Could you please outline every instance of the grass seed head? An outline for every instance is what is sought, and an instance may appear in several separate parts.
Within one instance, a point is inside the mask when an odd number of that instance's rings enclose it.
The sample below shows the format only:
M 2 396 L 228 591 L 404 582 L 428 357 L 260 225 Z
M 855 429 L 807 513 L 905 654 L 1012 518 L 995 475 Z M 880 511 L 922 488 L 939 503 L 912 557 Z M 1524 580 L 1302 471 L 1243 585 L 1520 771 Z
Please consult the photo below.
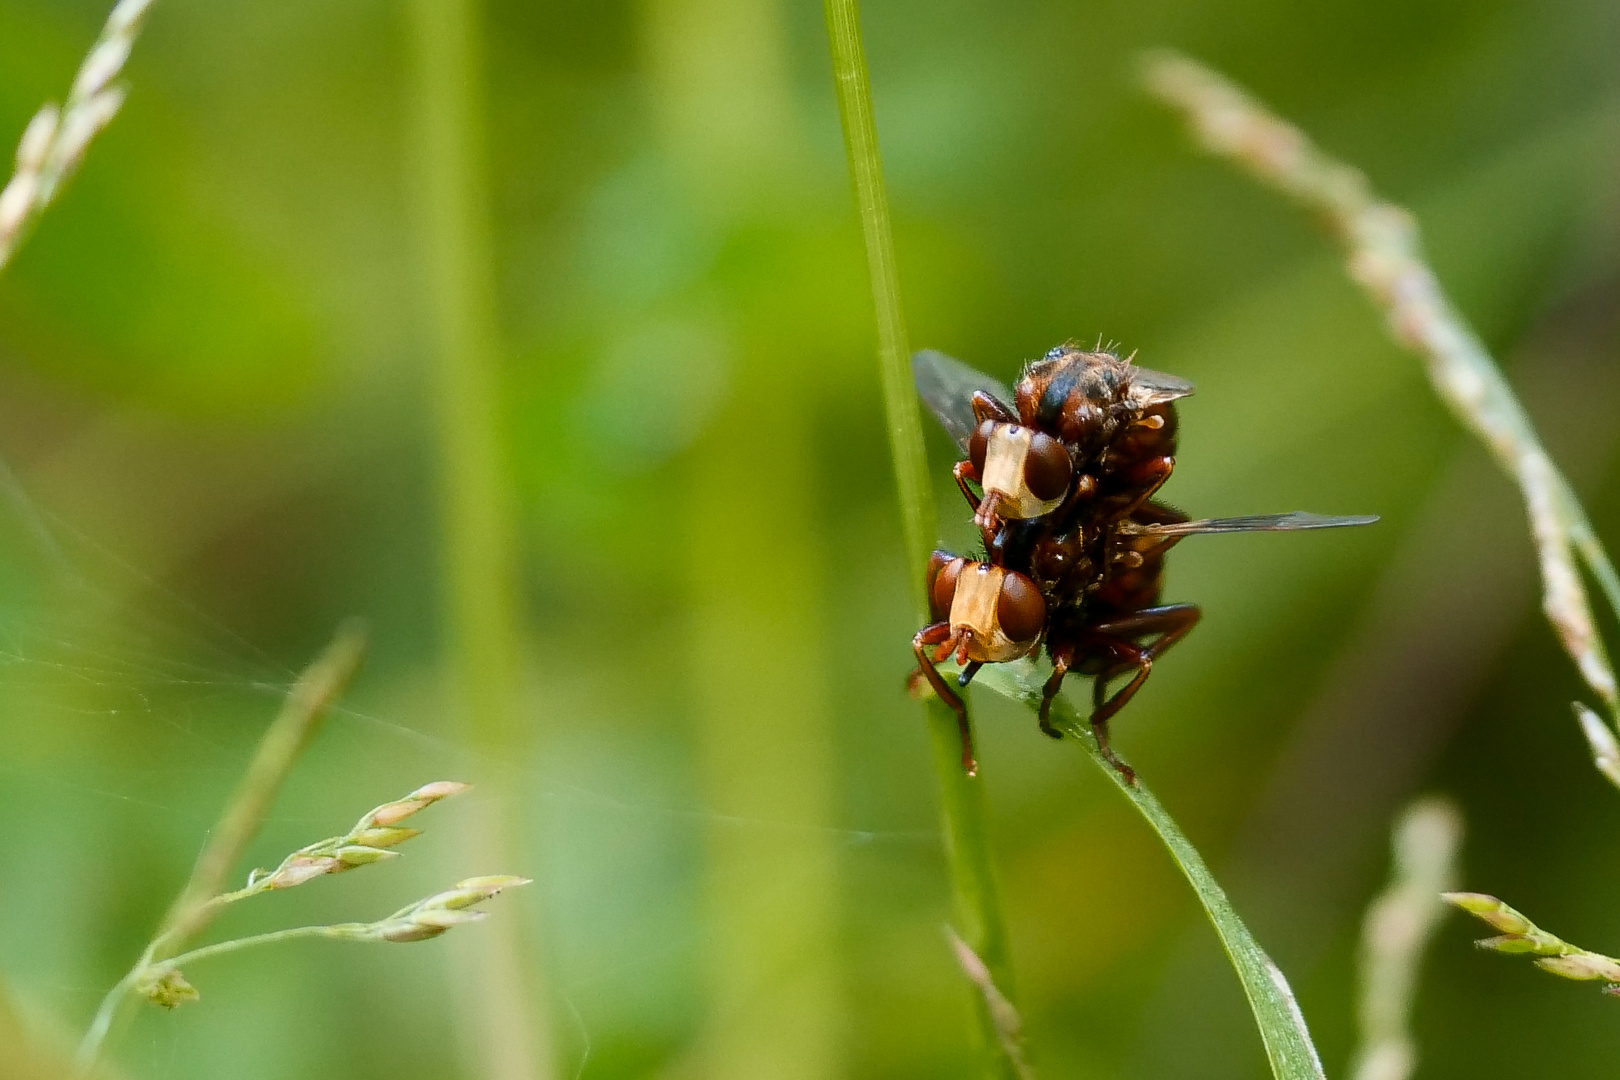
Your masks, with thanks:
M 283 862 L 280 867 L 266 878 L 250 879 L 250 884 L 264 883 L 264 887 L 270 889 L 282 889 L 294 887 L 320 876 L 338 871 L 345 868 L 337 858 L 329 856 L 311 856 L 295 854 Z
M 56 106 L 48 104 L 40 109 L 31 120 L 19 142 L 16 158 L 17 172 L 37 172 L 43 165 L 59 123 L 60 115 Z
M 32 208 L 38 188 L 38 174 L 34 172 L 19 172 L 0 192 L 0 237 L 11 235 L 19 229 Z
M 336 850 L 335 857 L 346 869 L 399 857 L 400 852 L 357 844 L 344 846 Z
M 497 895 L 505 889 L 530 883 L 530 879 L 509 875 L 497 875 L 466 879 L 452 888 L 425 898 L 374 925 L 374 933 L 383 940 L 393 942 L 414 942 L 436 937 L 455 926 L 477 921 L 487 913 L 468 909 Z
M 90 98 L 104 89 L 119 74 L 128 58 L 133 44 L 133 39 L 125 34 L 107 38 L 92 51 L 81 66 L 72 88 L 72 96 L 76 98 Z
M 419 830 L 407 828 L 383 827 L 374 827 L 360 830 L 352 834 L 352 838 L 355 843 L 375 848 L 391 848 L 420 834 Z
M 1508 935 L 1520 935 L 1534 932 L 1537 928 L 1527 918 L 1500 900 L 1490 895 L 1467 892 L 1448 892 L 1441 895 L 1445 901 L 1479 918 L 1494 928 Z
M 1534 963 L 1542 969 L 1565 978 L 1577 980 L 1604 980 L 1612 984 L 1620 984 L 1620 962 L 1600 955 L 1582 951 L 1571 954 L 1538 958 Z
M 177 968 L 167 967 L 153 972 L 145 979 L 137 983 L 136 990 L 153 1003 L 169 1009 L 198 1000 L 201 995 L 184 977 Z
M 361 819 L 356 832 L 375 826 L 390 827 L 443 799 L 457 795 L 469 789 L 471 785 L 454 781 L 439 781 L 425 785 L 401 799 L 376 807 Z
M 398 827 L 396 823 L 438 801 L 465 791 L 470 785 L 452 781 L 439 781 L 421 787 L 402 799 L 383 804 L 369 812 L 347 833 L 308 845 L 291 854 L 273 871 L 255 869 L 249 876 L 246 889 L 283 889 L 300 885 L 314 878 L 397 857 L 398 853 L 390 849 L 421 834 L 419 829 Z
M 110 35 L 125 35 L 133 32 L 152 4 L 153 0 L 120 0 L 109 16 L 106 25 L 106 32 Z

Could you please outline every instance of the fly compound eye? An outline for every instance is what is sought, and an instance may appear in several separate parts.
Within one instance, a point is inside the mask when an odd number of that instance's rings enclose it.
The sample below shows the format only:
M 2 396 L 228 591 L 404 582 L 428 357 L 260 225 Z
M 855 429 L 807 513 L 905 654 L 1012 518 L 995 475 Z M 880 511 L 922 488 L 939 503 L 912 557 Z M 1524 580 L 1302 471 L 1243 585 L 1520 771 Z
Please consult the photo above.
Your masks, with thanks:
M 997 601 L 997 618 L 1000 628 L 1007 638 L 1015 642 L 1025 642 L 1037 638 L 1045 626 L 1046 616 L 1046 604 L 1040 592 L 1031 579 L 1016 571 L 1007 571 L 1002 580 Z
M 931 581 L 929 591 L 932 612 L 936 622 L 948 618 L 956 592 L 957 577 L 965 563 L 963 558 L 936 551 L 930 560 Z M 936 570 L 935 560 L 942 560 Z
M 998 423 L 994 420 L 987 419 L 980 422 L 975 428 L 970 437 L 969 444 L 969 458 L 975 469 L 982 475 L 984 469 L 989 440 Z
M 1068 451 L 1060 441 L 1046 434 L 1037 432 L 1032 437 L 1024 464 L 1024 482 L 1030 493 L 1043 502 L 1048 502 L 1062 497 L 1068 490 L 1073 472 L 1073 465 Z

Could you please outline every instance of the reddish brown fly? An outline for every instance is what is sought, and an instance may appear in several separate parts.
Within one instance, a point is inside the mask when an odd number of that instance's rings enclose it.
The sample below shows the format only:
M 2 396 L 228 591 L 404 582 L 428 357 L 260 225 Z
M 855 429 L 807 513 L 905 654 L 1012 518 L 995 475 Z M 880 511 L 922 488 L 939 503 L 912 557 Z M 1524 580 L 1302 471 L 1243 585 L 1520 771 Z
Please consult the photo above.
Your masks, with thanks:
M 952 471 L 984 540 L 984 557 L 976 560 L 937 550 L 929 562 L 927 584 L 933 622 L 914 636 L 917 673 L 958 714 L 964 769 L 977 770 L 963 701 L 936 666 L 951 659 L 960 667 L 955 684 L 965 687 L 982 665 L 1037 655 L 1043 643 L 1052 665 L 1039 714 L 1044 733 L 1061 737 L 1050 721 L 1051 704 L 1069 673 L 1093 677 L 1092 729 L 1105 756 L 1130 781 L 1135 775 L 1110 749 L 1107 724 L 1147 679 L 1155 660 L 1194 628 L 1201 614 L 1194 604 L 1160 604 L 1166 552 L 1182 537 L 1197 533 L 1302 530 L 1372 523 L 1375 517 L 1331 517 L 1299 513 L 1195 521 L 1153 498 L 1174 470 L 1177 423 L 1174 401 L 1193 393 L 1191 384 L 1108 353 L 1060 346 L 1025 368 L 1014 390 L 936 351 L 919 352 L 912 363 L 919 394 L 967 456 Z

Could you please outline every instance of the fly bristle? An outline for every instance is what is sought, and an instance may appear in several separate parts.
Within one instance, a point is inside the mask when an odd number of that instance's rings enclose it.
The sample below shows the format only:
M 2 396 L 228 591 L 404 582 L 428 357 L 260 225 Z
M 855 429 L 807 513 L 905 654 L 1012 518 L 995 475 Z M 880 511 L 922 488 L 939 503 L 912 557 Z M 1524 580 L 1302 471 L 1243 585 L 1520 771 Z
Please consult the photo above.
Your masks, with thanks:
M 1069 353 L 1081 353 L 1089 355 L 1106 357 L 1117 362 L 1122 361 L 1119 352 L 1121 342 L 1111 339 L 1105 339 L 1099 334 L 1091 348 L 1086 348 L 1078 339 L 1070 338 L 1048 350 L 1041 358 L 1026 363 L 1023 370 L 1027 371 L 1035 365 L 1060 359 Z M 1129 363 L 1132 358 L 1125 358 L 1122 362 Z

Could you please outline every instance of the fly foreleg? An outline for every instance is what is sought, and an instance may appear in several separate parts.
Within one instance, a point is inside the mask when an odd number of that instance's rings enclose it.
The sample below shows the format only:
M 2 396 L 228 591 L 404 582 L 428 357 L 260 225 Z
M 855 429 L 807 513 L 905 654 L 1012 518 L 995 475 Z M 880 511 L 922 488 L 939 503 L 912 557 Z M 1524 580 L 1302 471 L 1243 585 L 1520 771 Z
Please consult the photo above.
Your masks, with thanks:
M 975 775 L 977 770 L 970 727 L 964 701 L 937 670 L 936 661 L 929 653 L 930 646 L 937 646 L 952 641 L 952 631 L 948 622 L 938 622 L 922 629 L 914 636 L 913 647 L 918 663 L 918 671 L 936 693 L 956 714 L 961 744 L 963 769 L 970 776 Z
M 968 482 L 978 483 L 980 479 L 978 472 L 971 460 L 964 460 L 956 463 L 953 469 L 953 476 L 960 490 L 976 515 L 980 507 L 981 497 L 973 491 Z

